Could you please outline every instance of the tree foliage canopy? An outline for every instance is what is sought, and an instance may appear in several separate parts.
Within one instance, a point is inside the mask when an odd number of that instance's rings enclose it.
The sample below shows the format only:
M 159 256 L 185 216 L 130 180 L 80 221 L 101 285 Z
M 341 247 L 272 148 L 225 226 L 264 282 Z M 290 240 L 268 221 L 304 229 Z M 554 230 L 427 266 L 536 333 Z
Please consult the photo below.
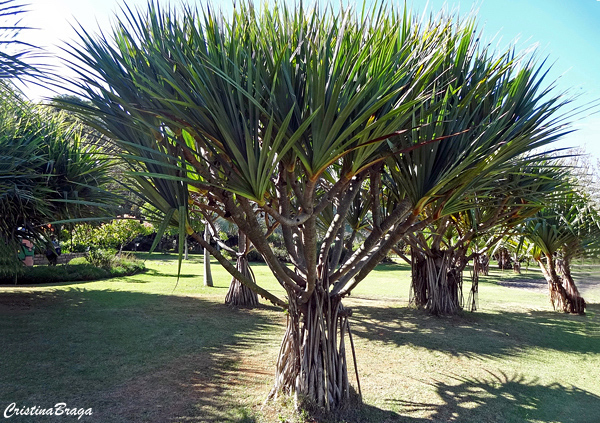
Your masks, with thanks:
M 205 212 L 232 219 L 250 238 L 282 283 L 305 297 L 313 290 L 353 198 L 367 179 L 372 187 L 381 187 L 380 176 L 384 166 L 394 194 L 383 214 L 374 206 L 376 234 L 340 271 L 333 273 L 336 294 L 346 293 L 370 270 L 390 244 L 405 234 L 425 206 L 435 209 L 434 217 L 461 210 L 467 193 L 488 188 L 490 178 L 508 177 L 518 163 L 533 160 L 524 154 L 549 143 L 564 133 L 555 113 L 562 102 L 541 85 L 543 74 L 533 61 L 515 57 L 511 51 L 497 55 L 478 43 L 473 22 L 439 21 L 420 22 L 401 12 L 379 5 L 361 15 L 350 11 L 312 13 L 300 4 L 294 11 L 281 4 L 270 10 L 256 10 L 251 4 L 241 3 L 231 19 L 186 7 L 182 13 L 152 5 L 145 11 L 129 11 L 110 37 L 91 35 L 81 28 L 81 45 L 71 48 L 81 74 L 78 84 L 94 106 L 78 110 L 103 120 L 99 128 L 121 144 L 138 166 L 138 181 L 145 197 L 184 228 L 190 197 Z M 278 263 L 255 225 L 257 216 L 283 228 L 297 273 L 292 275 Z M 336 213 L 317 252 L 316 218 L 333 204 Z

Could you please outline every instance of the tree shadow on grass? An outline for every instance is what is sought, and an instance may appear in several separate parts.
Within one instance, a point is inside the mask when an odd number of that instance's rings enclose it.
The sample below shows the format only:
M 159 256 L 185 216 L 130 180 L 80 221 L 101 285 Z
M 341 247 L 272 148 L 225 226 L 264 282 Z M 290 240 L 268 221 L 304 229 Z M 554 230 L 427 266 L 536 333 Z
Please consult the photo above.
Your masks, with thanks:
M 466 312 L 460 316 L 441 317 L 431 316 L 427 312 L 407 307 L 402 308 L 396 307 L 353 306 L 352 329 L 356 336 L 371 340 L 403 345 L 408 344 L 444 352 L 455 356 L 480 357 L 497 357 L 514 355 L 530 347 L 537 347 L 558 351 L 584 353 L 600 353 L 600 319 L 597 318 L 600 305 L 590 303 L 588 315 L 581 316 L 549 311 L 535 311 L 491 313 L 482 312 L 470 313 Z
M 516 374 L 509 376 L 502 372 L 498 374 L 491 373 L 488 378 L 466 378 L 454 375 L 448 382 L 434 382 L 433 384 L 440 401 L 432 404 L 392 400 L 386 402 L 402 407 L 406 413 L 416 413 L 428 415 L 427 419 L 405 417 L 398 414 L 387 421 L 410 422 L 428 421 L 433 422 L 471 422 L 475 423 L 528 422 L 595 423 L 600 415 L 600 397 L 576 387 L 554 383 L 546 385 L 540 384 L 537 379 L 527 380 L 524 376 Z
M 524 422 L 549 423 L 597 423 L 600 415 L 600 397 L 577 387 L 554 383 L 546 385 L 539 383 L 538 379 L 527 380 L 524 376 L 517 374 L 510 376 L 502 372 L 498 374 L 488 372 L 490 376 L 482 378 L 469 378 L 453 375 L 447 375 L 446 380 L 433 382 L 432 385 L 439 400 L 432 403 L 416 402 L 393 399 L 383 399 L 387 406 L 402 411 L 392 411 L 365 404 L 347 409 L 337 414 L 335 418 L 328 420 L 316 420 L 322 423 L 326 422 L 363 423 L 374 422 L 423 423 L 427 422 L 440 423 L 520 423 Z
M 35 406 L 49 408 L 60 402 L 66 402 L 69 407 L 93 408 L 93 422 L 157 422 L 194 421 L 217 422 L 251 422 L 255 420 L 248 405 L 230 394 L 230 389 L 240 381 L 238 377 L 242 352 L 265 342 L 265 337 L 280 330 L 278 323 L 265 309 L 251 310 L 235 310 L 214 302 L 193 298 L 107 290 L 71 289 L 41 292 L 0 293 L 0 338 L 2 342 L 2 359 L 0 363 L 0 409 L 4 410 L 13 401 L 20 407 Z M 43 422 L 65 421 L 65 416 L 43 416 Z M 256 378 L 251 367 L 240 372 L 251 381 Z M 10 421 L 31 422 L 30 416 L 13 416 Z

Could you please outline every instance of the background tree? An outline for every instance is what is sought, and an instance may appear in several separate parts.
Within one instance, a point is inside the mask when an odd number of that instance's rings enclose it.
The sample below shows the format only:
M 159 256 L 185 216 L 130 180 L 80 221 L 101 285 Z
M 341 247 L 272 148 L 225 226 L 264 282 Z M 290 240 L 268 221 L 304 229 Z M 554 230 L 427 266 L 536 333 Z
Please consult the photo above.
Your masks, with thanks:
M 66 220 L 91 218 L 104 213 L 114 199 L 112 194 L 102 188 L 109 182 L 108 171 L 110 163 L 95 147 L 82 147 L 82 135 L 79 126 L 65 123 L 63 115 L 54 113 L 45 107 L 31 104 L 23 100 L 12 89 L 4 88 L 0 97 L 0 161 L 0 213 L 3 217 L 0 227 L 0 234 L 6 247 L 15 251 L 14 244 L 25 238 L 36 240 L 43 246 L 48 223 Z M 16 254 L 7 254 L 6 257 L 13 257 L 16 262 Z
M 234 276 L 231 281 L 229 289 L 225 299 L 225 303 L 232 306 L 241 307 L 253 307 L 259 305 L 258 295 L 240 281 Z M 242 275 L 256 283 L 256 278 L 249 265 L 248 258 L 248 252 L 250 251 L 251 245 L 244 233 L 240 231 L 238 234 L 238 249 L 236 253 L 236 268 Z
M 412 288 L 412 301 L 416 306 L 423 307 L 435 314 L 450 314 L 458 312 L 463 306 L 463 272 L 468 263 L 491 250 L 519 224 L 543 208 L 547 202 L 557 195 L 564 183 L 561 171 L 547 162 L 540 162 L 535 165 L 530 165 L 520 168 L 516 166 L 506 173 L 497 175 L 485 185 L 479 184 L 478 189 L 464 199 L 464 210 L 442 217 L 420 232 L 411 235 L 406 239 L 411 248 Z M 473 312 L 476 307 L 478 287 L 478 271 L 474 271 L 472 282 L 469 307 Z M 486 240 L 483 245 L 479 240 Z
M 585 301 L 581 296 L 576 286 L 571 273 L 571 263 L 573 259 L 592 256 L 596 256 L 600 250 L 600 221 L 597 213 L 590 204 L 589 198 L 577 192 L 573 191 L 563 196 L 559 201 L 549 205 L 541 211 L 532 219 L 522 226 L 522 233 L 534 244 L 533 257 L 539 265 L 548 283 L 550 299 L 554 308 L 565 312 L 584 314 L 586 305 Z
M 500 214 L 485 223 L 478 221 L 474 229 L 466 232 L 469 238 L 474 237 L 480 224 L 488 230 L 514 206 L 519 197 L 507 195 L 494 204 L 498 196 L 491 193 L 516 176 L 521 178 L 525 168 L 542 162 L 544 155 L 529 155 L 531 151 L 547 145 L 566 133 L 562 116 L 555 112 L 566 102 L 539 84 L 544 71 L 530 59 L 517 57 L 511 50 L 498 55 L 481 45 L 473 23 L 468 21 L 456 37 L 447 39 L 445 53 L 438 69 L 440 89 L 420 107 L 432 109 L 429 123 L 404 134 L 415 143 L 443 138 L 443 140 L 388 159 L 389 177 L 383 180 L 392 199 L 398 202 L 408 199 L 413 205 L 416 232 L 407 239 L 412 240 L 413 293 L 415 302 L 436 314 L 454 314 L 461 308 L 459 291 L 464 255 L 460 250 L 466 251 L 472 239 L 462 241 L 456 248 L 441 249 L 440 244 L 450 230 L 459 228 L 454 223 L 470 216 L 458 214 L 471 210 L 483 216 L 478 210 L 489 200 Z M 428 227 L 429 236 L 421 232 Z M 487 218 L 494 217 L 494 211 Z

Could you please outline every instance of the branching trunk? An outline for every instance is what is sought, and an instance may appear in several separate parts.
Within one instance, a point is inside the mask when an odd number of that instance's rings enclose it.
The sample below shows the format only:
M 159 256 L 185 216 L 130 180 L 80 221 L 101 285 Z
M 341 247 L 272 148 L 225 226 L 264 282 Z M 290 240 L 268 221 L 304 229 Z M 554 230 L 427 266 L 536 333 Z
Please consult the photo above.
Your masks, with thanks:
M 233 277 L 227 294 L 225 300 L 225 304 L 236 307 L 254 307 L 259 304 L 258 295 L 249 288 L 240 282 L 237 278 Z M 239 272 L 253 281 L 256 282 L 254 275 L 249 265 L 247 255 L 248 247 L 245 235 L 240 230 L 238 238 L 238 251 L 236 263 L 236 267 Z
M 540 259 L 538 262 L 548 284 L 550 299 L 554 309 L 569 313 L 574 313 L 583 314 L 585 311 L 586 303 L 579 293 L 572 278 L 568 261 L 564 261 L 557 266 L 557 259 L 551 255 L 546 255 L 545 262 Z M 557 271 L 557 268 L 560 272 L 560 277 Z
M 343 308 L 339 299 L 332 299 L 324 289 L 315 289 L 307 303 L 299 305 L 295 295 L 290 295 L 287 329 L 283 340 L 277 364 L 275 385 L 269 397 L 275 397 L 280 393 L 294 396 L 298 407 L 311 404 L 323 407 L 327 410 L 335 409 L 348 400 L 350 396 L 345 346 L 345 334 L 349 328 L 348 318 L 351 314 L 349 309 Z
M 419 307 L 423 307 L 436 316 L 444 314 L 450 315 L 456 314 L 462 309 L 464 300 L 462 292 L 462 267 L 458 266 L 456 261 L 450 251 L 437 251 L 429 250 L 430 255 L 413 253 L 412 264 L 412 287 L 413 303 Z

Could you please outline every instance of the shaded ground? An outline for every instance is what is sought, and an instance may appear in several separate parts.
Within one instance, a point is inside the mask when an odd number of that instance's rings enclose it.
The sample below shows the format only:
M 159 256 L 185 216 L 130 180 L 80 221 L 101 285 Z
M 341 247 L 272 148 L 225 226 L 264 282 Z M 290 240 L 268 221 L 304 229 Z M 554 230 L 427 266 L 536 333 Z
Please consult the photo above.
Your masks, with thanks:
M 115 423 L 254 422 L 423 422 L 594 423 L 600 422 L 600 387 L 596 370 L 600 367 L 600 304 L 589 303 L 587 316 L 574 316 L 551 312 L 544 296 L 530 294 L 524 301 L 541 301 L 528 308 L 514 303 L 513 292 L 490 283 L 485 284 L 501 306 L 441 319 L 405 306 L 405 300 L 395 302 L 387 298 L 350 297 L 345 304 L 355 310 L 351 320 L 364 403 L 342 411 L 328 420 L 295 414 L 290 400 L 263 404 L 273 382 L 273 371 L 286 316 L 269 306 L 254 310 L 233 310 L 221 304 L 225 283 L 202 297 L 144 293 L 156 286 L 155 278 L 171 276 L 166 263 L 154 271 L 154 276 L 140 275 L 125 279 L 119 289 L 99 289 L 94 283 L 43 291 L 28 289 L 0 293 L 0 413 L 13 401 L 20 406 L 51 406 L 62 401 L 73 407 L 93 407 L 94 414 L 78 421 Z M 68 418 L 11 417 L 10 422 L 69 422 Z M 600 292 L 595 272 L 580 285 L 593 296 Z M 186 272 L 182 285 L 194 280 L 192 272 Z M 536 283 L 534 273 L 522 282 Z M 170 279 L 165 289 L 169 294 L 174 288 Z M 351 385 L 358 386 L 351 366 Z M 514 288 L 518 282 L 500 281 Z M 367 280 L 363 292 L 370 294 Z M 545 293 L 545 281 L 538 282 Z
M 232 310 L 225 306 L 196 298 L 163 296 L 137 293 L 109 291 L 68 290 L 36 293 L 0 293 L 0 333 L 4 357 L 0 362 L 0 412 L 14 401 L 20 407 L 52 408 L 56 403 L 66 402 L 69 407 L 93 408 L 93 417 L 84 416 L 80 421 L 117 422 L 220 421 L 251 421 L 246 397 L 231 396 L 231 389 L 244 385 L 252 392 L 261 391 L 255 385 L 266 372 L 259 360 L 254 364 L 246 364 L 253 356 L 252 347 L 265 342 L 270 334 L 278 329 L 278 316 L 267 308 L 253 311 Z M 65 416 L 12 416 L 11 422 L 65 421 Z

